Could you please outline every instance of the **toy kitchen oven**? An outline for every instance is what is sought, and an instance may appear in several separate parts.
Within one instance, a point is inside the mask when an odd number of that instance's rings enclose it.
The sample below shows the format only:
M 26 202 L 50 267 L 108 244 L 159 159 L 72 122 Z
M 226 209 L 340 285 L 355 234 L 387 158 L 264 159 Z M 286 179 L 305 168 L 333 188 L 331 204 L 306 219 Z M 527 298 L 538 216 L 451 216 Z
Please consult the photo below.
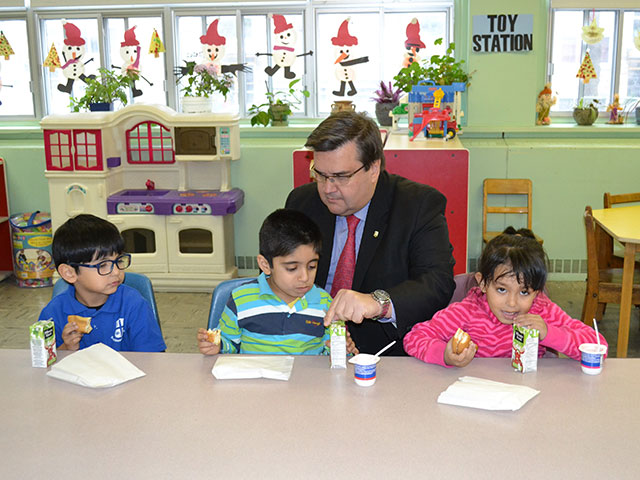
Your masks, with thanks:
M 230 162 L 240 158 L 238 116 L 226 114 L 182 114 L 162 106 L 132 105 L 115 112 L 72 113 L 45 117 L 41 123 L 44 135 L 46 159 L 46 175 L 49 185 L 52 222 L 54 230 L 69 218 L 82 213 L 90 213 L 107 219 L 117 226 L 125 239 L 125 250 L 133 255 L 131 269 L 148 275 L 157 290 L 172 291 L 209 291 L 221 281 L 237 276 L 234 255 L 233 216 L 244 204 L 244 192 L 230 186 Z

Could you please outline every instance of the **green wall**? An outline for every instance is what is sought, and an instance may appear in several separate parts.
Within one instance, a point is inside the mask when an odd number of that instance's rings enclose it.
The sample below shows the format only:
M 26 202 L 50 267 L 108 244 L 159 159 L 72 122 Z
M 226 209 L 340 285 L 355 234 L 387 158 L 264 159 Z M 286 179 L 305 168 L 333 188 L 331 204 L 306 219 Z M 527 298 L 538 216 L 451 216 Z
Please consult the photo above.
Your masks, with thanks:
M 468 253 L 472 267 L 481 250 L 482 180 L 489 177 L 530 178 L 533 183 L 533 228 L 544 240 L 544 245 L 553 264 L 554 279 L 576 279 L 586 277 L 581 271 L 586 255 L 582 214 L 586 204 L 601 208 L 603 191 L 622 192 L 640 191 L 640 127 L 632 125 L 579 127 L 556 120 L 548 127 L 535 127 L 535 101 L 545 82 L 546 46 L 548 15 L 548 1 L 512 0 L 472 0 L 468 2 L 456 1 L 455 37 L 458 54 L 467 61 L 471 71 L 475 70 L 466 100 L 466 128 L 460 140 L 470 152 Z M 313 125 L 301 124 L 286 128 L 251 128 L 245 125 L 241 130 L 242 159 L 232 164 L 232 183 L 246 192 L 245 206 L 235 215 L 235 255 L 250 257 L 257 255 L 257 233 L 264 216 L 282 205 L 292 185 L 292 151 L 302 146 Z M 0 125 L 0 154 L 7 162 L 10 206 L 12 213 L 49 209 L 47 182 L 45 178 L 42 138 L 37 124 L 27 127 Z M 534 52 L 522 54 L 474 54 L 469 47 L 473 15 L 491 13 L 534 14 Z M 367 102 L 369 98 L 355 98 L 356 103 Z

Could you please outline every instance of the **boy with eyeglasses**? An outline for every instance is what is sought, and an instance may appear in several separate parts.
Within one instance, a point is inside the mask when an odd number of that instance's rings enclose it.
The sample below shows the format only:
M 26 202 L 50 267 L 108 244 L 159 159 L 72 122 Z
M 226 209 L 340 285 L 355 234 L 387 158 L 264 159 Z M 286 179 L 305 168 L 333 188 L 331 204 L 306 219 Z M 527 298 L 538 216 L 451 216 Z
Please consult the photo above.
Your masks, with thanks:
M 144 351 L 149 352 L 164 351 L 166 347 L 160 328 L 148 303 L 136 289 L 123 285 L 125 269 L 130 266 L 131 256 L 124 252 L 124 241 L 117 228 L 110 222 L 89 214 L 82 214 L 68 220 L 55 231 L 52 247 L 53 258 L 58 272 L 63 280 L 71 285 L 66 291 L 54 297 L 39 315 L 40 320 L 54 319 L 57 348 L 61 350 L 78 350 L 101 342 L 117 351 Z

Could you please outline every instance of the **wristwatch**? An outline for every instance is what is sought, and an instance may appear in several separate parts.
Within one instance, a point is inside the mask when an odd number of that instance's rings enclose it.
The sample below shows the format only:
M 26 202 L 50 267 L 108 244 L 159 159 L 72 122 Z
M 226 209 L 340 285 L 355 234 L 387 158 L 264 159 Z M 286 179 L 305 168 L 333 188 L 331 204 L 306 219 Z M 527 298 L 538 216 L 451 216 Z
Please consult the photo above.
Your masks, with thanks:
M 388 315 L 391 304 L 391 300 L 390 296 L 385 290 L 378 289 L 371 293 L 374 300 L 375 300 L 381 305 L 382 309 L 381 314 L 371 319 L 373 320 L 378 320 L 384 318 Z

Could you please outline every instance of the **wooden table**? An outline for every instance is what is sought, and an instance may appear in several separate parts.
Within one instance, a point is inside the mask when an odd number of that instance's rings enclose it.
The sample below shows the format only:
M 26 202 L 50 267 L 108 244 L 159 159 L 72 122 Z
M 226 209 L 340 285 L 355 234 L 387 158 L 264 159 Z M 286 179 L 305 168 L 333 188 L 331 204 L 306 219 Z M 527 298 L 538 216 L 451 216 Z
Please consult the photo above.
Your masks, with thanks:
M 636 252 L 640 252 L 640 206 L 630 206 L 593 210 L 593 217 L 597 224 L 613 238 L 624 244 L 625 248 L 624 257 L 620 312 L 617 349 L 617 357 L 624 358 L 627 354 L 630 319 L 633 282 Z
M 373 387 L 358 387 L 353 381 L 353 369 L 330 370 L 327 357 L 296 357 L 290 381 L 264 380 L 216 380 L 210 373 L 216 358 L 193 354 L 129 353 L 124 355 L 148 375 L 111 389 L 88 389 L 47 377 L 44 369 L 32 368 L 28 350 L 0 350 L 1 478 L 133 478 L 137 479 L 202 478 L 382 479 L 449 478 L 461 465 L 466 478 L 480 479 L 589 478 L 637 479 L 640 466 L 636 440 L 640 415 L 637 405 L 640 394 L 640 359 L 607 359 L 601 376 L 583 375 L 578 362 L 567 359 L 540 359 L 537 372 L 522 375 L 512 370 L 509 359 L 475 359 L 466 369 L 449 369 L 423 363 L 413 358 L 384 358 L 378 365 L 378 381 Z M 517 412 L 495 412 L 437 404 L 437 396 L 463 374 L 534 387 L 542 392 Z

